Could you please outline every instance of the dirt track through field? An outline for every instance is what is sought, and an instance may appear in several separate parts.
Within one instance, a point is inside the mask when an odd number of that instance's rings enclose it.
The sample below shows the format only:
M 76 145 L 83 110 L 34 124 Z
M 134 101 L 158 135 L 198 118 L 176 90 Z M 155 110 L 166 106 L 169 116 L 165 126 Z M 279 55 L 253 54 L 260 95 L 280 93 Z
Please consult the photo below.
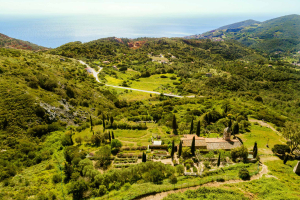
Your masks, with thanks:
M 160 200 L 166 197 L 170 194 L 182 192 L 184 192 L 188 190 L 195 190 L 201 187 L 217 187 L 221 185 L 228 184 L 233 184 L 242 182 L 246 182 L 256 180 L 262 177 L 263 175 L 268 173 L 268 168 L 266 165 L 262 164 L 262 170 L 256 175 L 252 176 L 250 180 L 246 181 L 240 180 L 231 180 L 223 182 L 213 182 L 205 184 L 198 186 L 191 187 L 182 189 L 174 190 L 169 191 L 165 192 L 158 193 L 154 195 L 150 195 L 145 197 L 139 198 L 134 198 L 137 200 Z
M 143 90 L 137 89 L 126 87 L 117 86 L 105 84 L 105 86 L 117 88 L 122 89 L 124 89 L 136 91 L 149 93 L 153 94 L 157 94 L 160 95 L 161 93 L 159 92 Z M 80 63 L 86 66 L 87 66 L 87 67 L 91 72 L 95 78 L 97 82 L 101 83 L 99 79 L 98 80 L 98 75 L 101 71 L 104 68 L 100 67 L 98 68 L 100 68 L 98 72 L 95 71 L 95 69 L 91 68 L 89 65 L 84 62 L 80 60 L 79 61 Z M 181 98 L 187 97 L 188 98 L 195 98 L 195 95 L 191 96 L 183 96 L 171 94 L 165 93 L 163 93 L 164 96 L 168 96 L 172 97 Z M 200 97 L 202 97 L 201 95 Z

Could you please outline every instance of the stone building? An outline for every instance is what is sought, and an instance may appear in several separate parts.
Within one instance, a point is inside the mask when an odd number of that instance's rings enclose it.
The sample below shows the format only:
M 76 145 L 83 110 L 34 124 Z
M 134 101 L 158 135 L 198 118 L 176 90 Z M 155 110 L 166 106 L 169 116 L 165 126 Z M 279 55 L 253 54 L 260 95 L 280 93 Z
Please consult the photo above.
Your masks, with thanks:
M 237 139 L 231 139 L 231 133 L 229 128 L 227 126 L 224 131 L 223 138 L 209 138 L 199 137 L 196 135 L 195 134 L 191 135 L 184 135 L 183 139 L 182 137 L 181 139 L 183 148 L 184 147 L 191 147 L 193 137 L 195 137 L 195 145 L 196 149 L 215 150 L 221 149 L 224 150 L 230 150 L 237 147 L 239 147 L 243 144 Z

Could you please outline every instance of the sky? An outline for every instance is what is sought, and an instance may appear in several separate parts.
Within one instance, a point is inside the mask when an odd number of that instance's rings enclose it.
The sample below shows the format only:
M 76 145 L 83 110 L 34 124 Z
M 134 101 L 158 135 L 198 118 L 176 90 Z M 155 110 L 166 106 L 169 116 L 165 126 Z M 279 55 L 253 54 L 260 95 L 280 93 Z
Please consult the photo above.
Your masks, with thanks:
M 264 15 L 276 14 L 277 15 L 300 14 L 300 0 L 219 0 L 141 0 L 0 0 L 1 10 L 0 15 L 10 15 L 17 16 L 21 15 L 25 16 L 46 15 L 71 15 L 75 14 L 90 15 L 103 15 L 115 17 L 128 17 L 149 16 L 153 16 L 157 17 L 162 16 L 195 16 L 211 14 L 230 15 L 248 14 L 255 15 L 255 14 Z

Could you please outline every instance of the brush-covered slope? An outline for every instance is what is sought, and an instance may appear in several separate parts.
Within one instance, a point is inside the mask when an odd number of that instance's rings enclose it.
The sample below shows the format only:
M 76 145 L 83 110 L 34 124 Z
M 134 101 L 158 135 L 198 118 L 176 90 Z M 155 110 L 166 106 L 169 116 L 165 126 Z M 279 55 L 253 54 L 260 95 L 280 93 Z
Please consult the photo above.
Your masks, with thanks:
M 237 27 L 231 29 L 232 25 L 222 27 L 216 30 L 201 34 L 187 37 L 188 38 L 208 38 L 214 40 L 228 40 L 233 39 L 238 41 L 245 45 L 258 50 L 269 53 L 291 52 L 295 52 L 300 50 L 300 15 L 288 15 L 273 19 L 260 23 L 252 23 L 247 26 L 239 26 L 240 23 L 237 23 Z
M 64 130 L 67 125 L 79 125 L 89 119 L 90 115 L 95 116 L 98 110 L 103 110 L 116 108 L 113 101 L 117 101 L 115 97 L 107 91 L 101 89 L 92 76 L 88 76 L 84 66 L 80 65 L 76 60 L 67 59 L 64 61 L 60 61 L 60 57 L 42 53 L 37 53 L 30 51 L 0 48 L 0 138 L 1 142 L 0 147 L 0 181 L 13 175 L 24 167 L 35 164 L 48 157 L 49 152 L 41 159 L 40 147 L 46 135 L 53 131 Z
M 4 48 L 2 47 L 16 49 L 33 50 L 47 50 L 47 48 L 40 46 L 37 45 L 29 42 L 16 39 L 0 33 L 0 48 Z

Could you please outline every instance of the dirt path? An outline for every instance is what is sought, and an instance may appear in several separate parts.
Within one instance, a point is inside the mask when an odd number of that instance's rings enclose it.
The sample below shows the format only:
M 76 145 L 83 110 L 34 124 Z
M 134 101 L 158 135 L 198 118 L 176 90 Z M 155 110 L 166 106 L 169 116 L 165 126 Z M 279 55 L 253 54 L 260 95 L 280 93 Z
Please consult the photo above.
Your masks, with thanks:
M 137 89 L 126 87 L 117 86 L 105 84 L 105 86 L 117 88 L 122 89 L 124 89 L 136 91 L 149 93 L 153 94 L 157 94 L 160 95 L 161 93 L 159 92 L 143 90 Z M 84 62 L 80 60 L 78 60 L 80 63 L 86 66 L 90 69 L 97 82 L 101 83 L 99 79 L 98 80 L 98 75 L 101 71 L 104 68 L 98 67 L 100 68 L 98 72 L 95 71 L 95 69 L 91 68 L 89 65 Z M 165 93 L 163 93 L 163 95 L 172 97 L 181 98 L 187 97 L 188 98 L 195 98 L 194 94 L 193 96 L 184 96 L 176 95 Z M 201 95 L 200 97 L 202 97 Z
M 202 186 L 198 186 L 181 189 L 168 191 L 169 192 L 164 192 L 158 193 L 154 195 L 150 195 L 145 197 L 139 198 L 135 198 L 138 200 L 160 200 L 166 197 L 170 194 L 182 192 L 184 192 L 188 190 L 194 190 L 199 188 L 200 187 L 217 187 L 221 185 L 228 184 L 232 184 L 236 183 L 252 181 L 252 180 L 256 180 L 262 177 L 263 175 L 268 173 L 268 168 L 266 165 L 262 164 L 262 170 L 256 175 L 252 176 L 250 180 L 246 181 L 240 180 L 231 180 L 223 182 L 213 182 L 201 185 Z
M 279 134 L 280 134 L 276 129 L 267 123 L 264 122 L 264 121 L 253 119 L 249 119 L 249 121 L 255 123 L 256 122 L 260 124 L 262 126 L 267 127 L 271 129 L 275 132 Z

